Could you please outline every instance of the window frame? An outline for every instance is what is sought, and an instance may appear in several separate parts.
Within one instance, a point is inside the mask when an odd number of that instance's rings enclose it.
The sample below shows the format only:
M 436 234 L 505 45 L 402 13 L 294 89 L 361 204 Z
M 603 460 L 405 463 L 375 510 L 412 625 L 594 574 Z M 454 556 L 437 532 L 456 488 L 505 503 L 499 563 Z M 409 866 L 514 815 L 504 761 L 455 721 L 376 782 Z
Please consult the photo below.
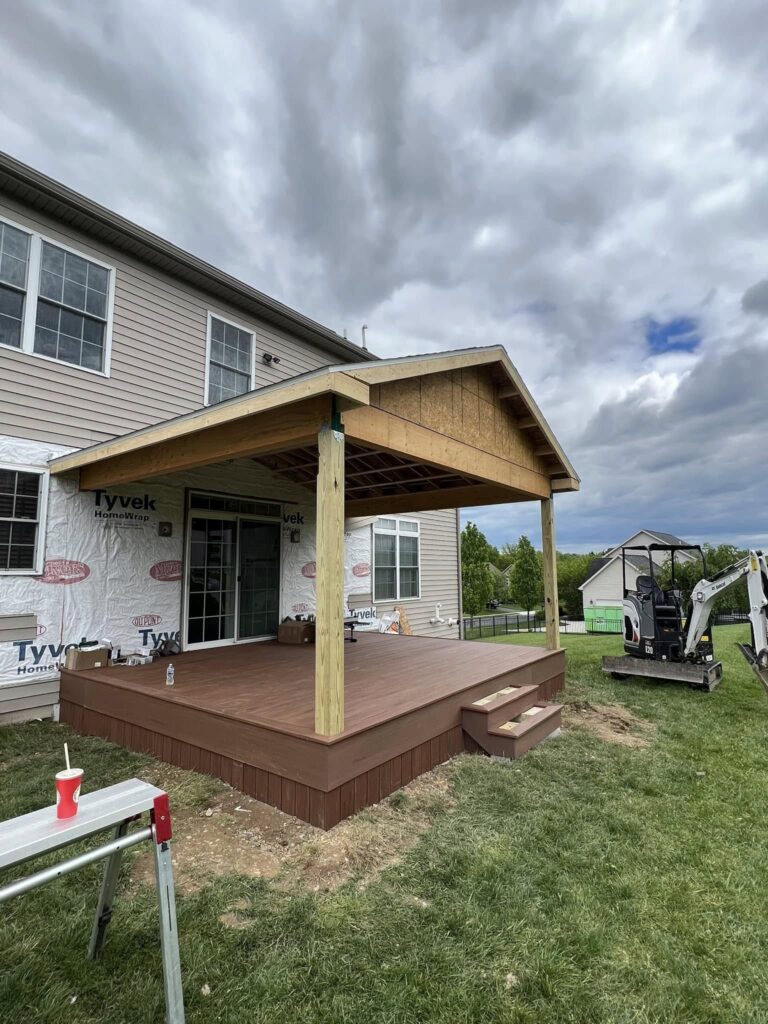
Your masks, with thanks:
M 0 461 L 0 470 L 29 473 L 37 475 L 40 479 L 40 485 L 38 499 L 37 531 L 35 545 L 34 567 L 27 569 L 8 569 L 0 568 L 0 577 L 13 576 L 41 576 L 44 570 L 45 541 L 47 522 L 49 482 L 50 476 L 49 470 L 38 465 L 15 464 Z M 4 519 L 1 521 L 18 521 Z M 33 520 L 24 520 L 29 523 Z
M 21 353 L 78 371 L 106 378 L 110 378 L 114 309 L 116 268 L 111 265 L 56 238 L 14 221 L 2 213 L 0 221 L 26 234 L 29 238 L 29 254 L 23 316 L 21 330 L 21 346 L 17 347 L 0 343 L 0 349 Z M 40 299 L 39 290 L 43 242 L 97 265 L 108 272 L 107 310 L 106 321 L 63 304 L 53 304 L 104 323 L 104 351 L 103 368 L 99 370 L 63 360 L 34 351 L 37 306 Z
M 373 572 L 372 598 L 374 604 L 395 601 L 399 603 L 416 601 L 421 600 L 422 594 L 421 524 L 420 520 L 408 517 L 382 515 L 377 517 L 372 527 L 373 534 L 372 541 L 372 556 L 371 561 Z M 395 550 L 395 572 L 396 594 L 395 598 L 376 598 L 376 561 L 375 538 L 376 533 L 396 537 Z M 418 593 L 414 596 L 400 597 L 400 536 L 416 537 L 417 543 L 418 575 L 417 580 Z M 379 526 L 380 520 L 389 520 L 395 522 L 395 530 Z M 416 530 L 400 531 L 400 523 L 408 523 L 416 526 Z
M 210 371 L 212 344 L 212 320 L 216 319 L 249 335 L 251 339 L 250 378 L 249 392 L 255 389 L 255 377 L 256 333 L 253 327 L 249 327 L 213 310 L 207 310 L 207 317 L 204 386 L 203 407 L 212 407 L 233 399 L 224 399 L 220 402 L 211 404 L 209 400 Z M 245 371 L 234 371 L 241 373 Z

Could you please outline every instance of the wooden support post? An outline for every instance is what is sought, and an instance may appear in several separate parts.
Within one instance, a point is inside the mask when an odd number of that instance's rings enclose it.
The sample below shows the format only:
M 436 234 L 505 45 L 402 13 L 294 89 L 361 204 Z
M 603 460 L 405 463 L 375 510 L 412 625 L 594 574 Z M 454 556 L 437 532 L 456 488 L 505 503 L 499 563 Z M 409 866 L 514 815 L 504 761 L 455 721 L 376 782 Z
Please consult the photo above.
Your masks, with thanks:
M 318 434 L 318 468 L 316 502 L 316 624 L 315 685 L 315 732 L 328 736 L 340 734 L 344 728 L 344 631 L 343 627 L 344 539 L 344 460 L 345 440 L 342 430 L 325 427 Z
M 541 499 L 542 553 L 544 593 L 544 606 L 546 626 L 546 647 L 551 650 L 560 649 L 559 612 L 556 561 L 556 551 L 553 498 Z

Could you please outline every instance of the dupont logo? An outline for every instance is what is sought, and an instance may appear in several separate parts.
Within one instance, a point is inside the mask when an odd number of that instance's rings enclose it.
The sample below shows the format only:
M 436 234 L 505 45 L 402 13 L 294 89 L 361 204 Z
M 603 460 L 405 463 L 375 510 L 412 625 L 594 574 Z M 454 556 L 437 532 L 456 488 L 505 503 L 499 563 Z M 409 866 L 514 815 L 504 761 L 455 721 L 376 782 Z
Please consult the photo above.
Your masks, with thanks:
M 83 582 L 90 574 L 90 569 L 84 562 L 62 559 L 56 559 L 44 562 L 43 576 L 38 578 L 38 582 L 48 584 L 68 585 Z
M 306 578 L 316 578 L 316 561 L 312 561 L 305 564 L 301 569 L 301 574 Z
M 292 610 L 295 614 L 300 613 L 304 613 L 309 611 L 309 604 L 301 602 L 293 605 Z
M 153 565 L 149 570 L 149 575 L 154 579 L 158 581 L 168 582 L 181 580 L 182 576 L 182 560 L 164 560 Z
M 370 565 L 367 563 L 357 563 L 352 568 L 352 574 L 356 577 L 360 578 L 370 576 Z
M 131 621 L 134 626 L 138 628 L 148 628 L 160 624 L 162 621 L 162 616 L 155 614 L 146 614 L 133 617 Z
M 42 636 L 46 634 L 47 630 L 47 626 L 42 624 L 38 623 L 36 629 L 36 636 Z

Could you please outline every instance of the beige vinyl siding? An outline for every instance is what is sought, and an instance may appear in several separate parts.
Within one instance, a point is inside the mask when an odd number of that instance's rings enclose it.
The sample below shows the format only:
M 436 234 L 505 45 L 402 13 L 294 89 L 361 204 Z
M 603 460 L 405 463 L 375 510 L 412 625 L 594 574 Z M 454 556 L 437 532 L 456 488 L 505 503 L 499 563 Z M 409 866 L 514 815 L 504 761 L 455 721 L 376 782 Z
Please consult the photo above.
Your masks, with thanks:
M 414 634 L 450 638 L 459 638 L 459 626 L 448 627 L 448 618 L 459 620 L 460 606 L 458 571 L 459 545 L 456 510 L 437 510 L 432 511 L 398 515 L 391 518 L 414 519 L 420 521 L 420 598 L 394 602 L 374 602 L 380 615 L 398 608 L 405 612 L 410 628 Z M 372 528 L 375 518 L 348 520 L 349 528 L 358 528 L 367 524 Z M 436 603 L 442 603 L 440 614 L 447 623 L 432 625 L 429 620 L 434 617 Z M 354 607 L 362 607 L 364 603 L 360 595 L 356 595 Z
M 623 599 L 622 568 L 620 556 L 612 562 L 582 588 L 584 608 L 590 607 L 590 602 L 608 602 L 620 606 Z M 631 566 L 627 565 L 626 576 L 628 586 L 632 587 L 638 574 Z
M 59 698 L 59 677 L 50 678 L 0 685 L 0 726 L 37 719 L 45 719 L 53 717 L 55 707 Z
M 0 346 L 0 433 L 80 448 L 200 408 L 204 403 L 208 311 L 236 321 L 254 334 L 257 388 L 335 362 L 329 353 L 260 322 L 235 307 L 225 305 L 115 250 L 6 200 L 0 201 L 0 216 L 112 266 L 116 270 L 110 377 Z M 260 359 L 265 350 L 280 358 L 279 366 L 263 364 Z

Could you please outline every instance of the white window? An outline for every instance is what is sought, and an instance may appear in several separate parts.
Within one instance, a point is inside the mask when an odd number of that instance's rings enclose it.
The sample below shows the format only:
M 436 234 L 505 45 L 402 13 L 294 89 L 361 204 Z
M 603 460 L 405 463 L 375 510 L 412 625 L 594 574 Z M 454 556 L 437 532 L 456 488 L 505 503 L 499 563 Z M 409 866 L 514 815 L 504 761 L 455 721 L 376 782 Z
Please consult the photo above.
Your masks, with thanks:
M 253 354 L 253 334 L 245 329 L 214 315 L 209 315 L 206 403 L 211 405 L 245 393 L 253 388 L 254 377 Z
M 66 247 L 4 221 L 0 221 L 0 344 L 99 373 L 108 374 L 114 269 Z
M 22 348 L 22 333 L 27 285 L 30 241 L 30 235 L 4 222 L 0 222 L 0 343 L 16 348 Z
M 43 572 L 44 523 L 47 500 L 47 473 L 33 467 L 0 465 L 0 573 L 26 574 Z
M 104 367 L 105 346 L 109 290 L 109 271 L 102 266 L 50 243 L 43 242 L 35 329 L 34 352 L 89 369 L 101 371 Z
M 374 525 L 374 601 L 401 600 L 420 597 L 420 545 L 419 522 L 415 520 L 388 518 L 379 518 Z

